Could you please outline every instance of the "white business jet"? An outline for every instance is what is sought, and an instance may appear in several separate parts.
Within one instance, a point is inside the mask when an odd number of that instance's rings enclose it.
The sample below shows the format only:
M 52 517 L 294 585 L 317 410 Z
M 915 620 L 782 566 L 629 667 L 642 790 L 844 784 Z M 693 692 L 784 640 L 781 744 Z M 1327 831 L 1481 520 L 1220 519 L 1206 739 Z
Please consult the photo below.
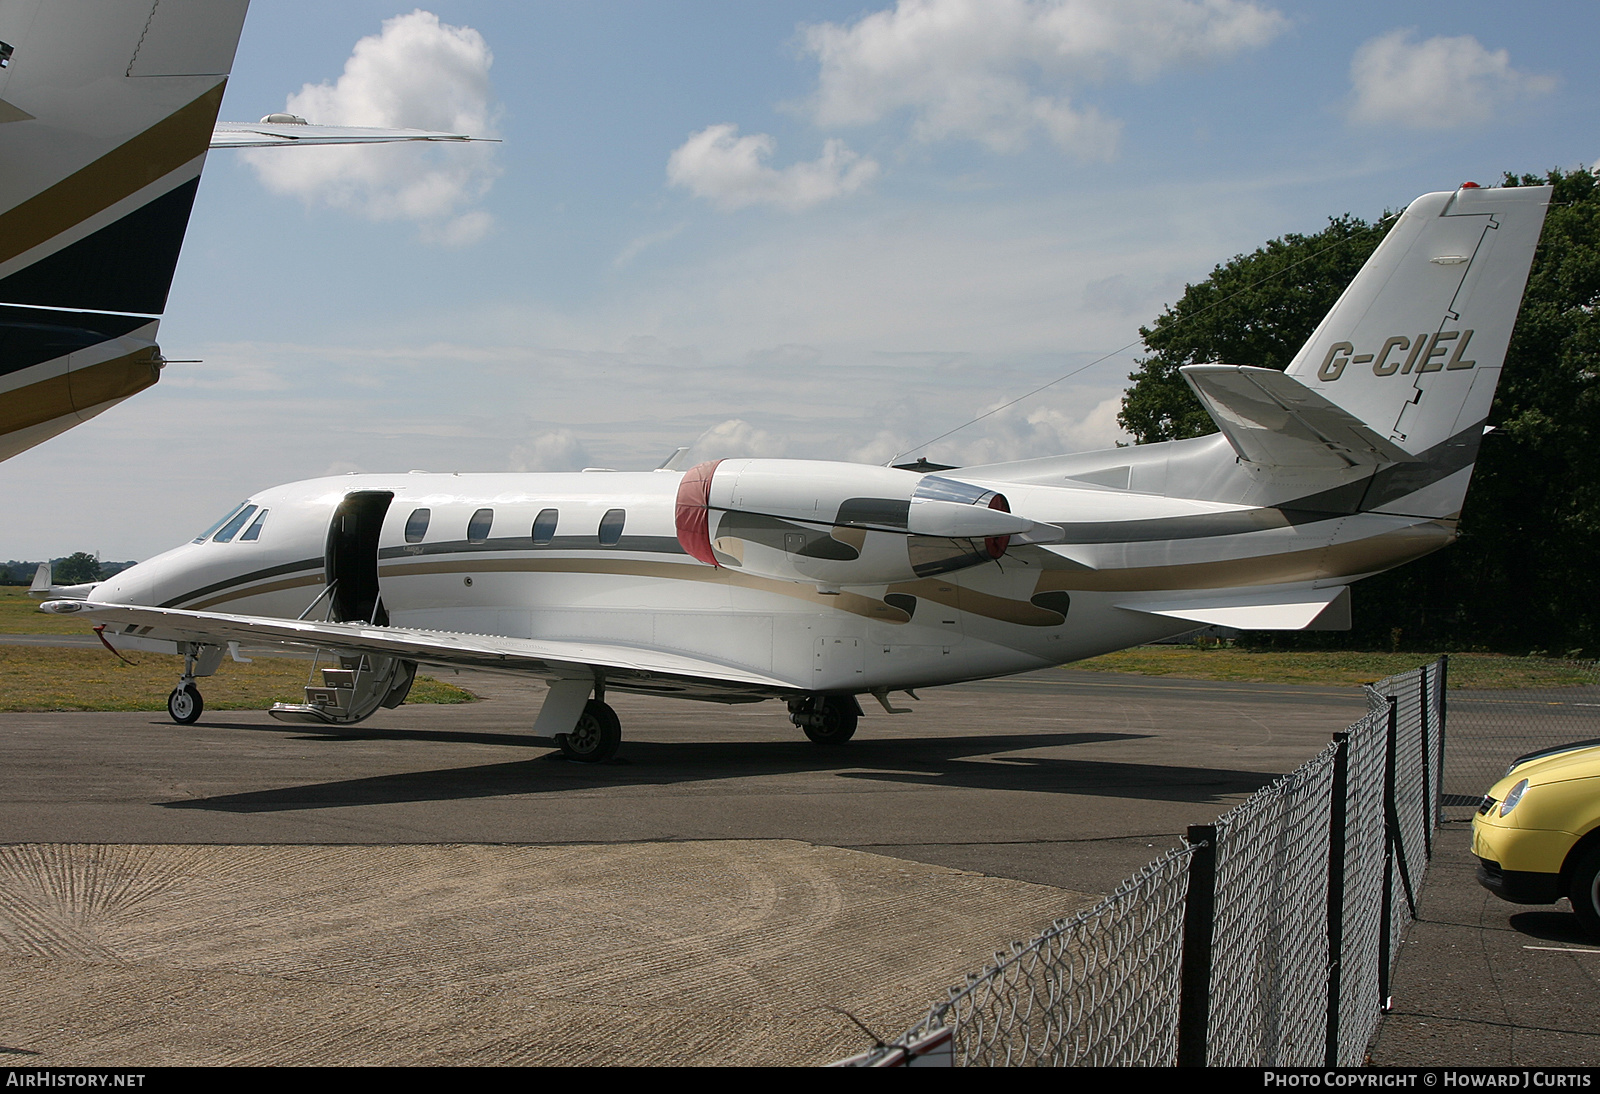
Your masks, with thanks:
M 855 732 L 863 694 L 892 711 L 890 693 L 1059 665 L 1212 623 L 1257 630 L 1349 627 L 1349 583 L 1437 550 L 1452 541 L 1551 192 L 1549 187 L 1486 189 L 1470 185 L 1415 200 L 1285 371 L 1227 364 L 1189 366 L 1182 372 L 1222 431 L 1202 438 L 929 473 L 835 462 L 729 458 L 678 472 L 543 474 L 389 474 L 317 479 L 261 491 L 192 541 L 45 610 L 93 618 L 113 642 L 160 645 L 187 658 L 168 708 L 175 721 L 192 723 L 204 708 L 195 680 L 216 671 L 230 642 L 318 650 L 332 665 L 300 702 L 270 711 L 282 720 L 342 725 L 403 701 L 418 663 L 527 673 L 550 684 L 533 733 L 552 737 L 575 760 L 603 761 L 617 750 L 621 730 L 605 694 L 620 690 L 730 703 L 780 699 L 812 741 L 841 744 Z
M 468 135 L 417 130 L 316 126 L 294 115 L 274 114 L 255 124 L 216 122 L 246 12 L 247 0 L 0 0 L 0 461 L 87 420 L 157 382 L 165 362 L 156 338 L 208 149 L 470 139 Z

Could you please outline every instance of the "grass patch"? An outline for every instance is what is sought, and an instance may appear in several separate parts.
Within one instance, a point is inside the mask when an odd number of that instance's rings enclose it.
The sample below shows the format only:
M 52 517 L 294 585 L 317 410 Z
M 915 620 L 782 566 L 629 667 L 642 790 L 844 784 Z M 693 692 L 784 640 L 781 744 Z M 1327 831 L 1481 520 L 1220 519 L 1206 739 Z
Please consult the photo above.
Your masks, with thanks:
M 1354 685 L 1370 683 L 1433 661 L 1438 655 L 1347 651 L 1263 651 L 1185 646 L 1144 646 L 1070 664 L 1071 669 L 1208 680 L 1299 684 Z M 1600 673 L 1594 665 L 1542 658 L 1473 653 L 1451 653 L 1447 685 L 1452 689 L 1499 689 L 1542 688 L 1600 684 Z
M 0 646 L 0 711 L 165 711 L 167 697 L 182 673 L 183 657 L 135 652 L 135 665 L 126 665 L 104 650 Z M 278 658 L 255 658 L 250 665 L 225 661 L 218 673 L 199 682 L 207 710 L 264 710 L 275 702 L 303 703 L 310 661 Z M 419 674 L 406 702 L 411 703 L 451 704 L 475 701 L 470 692 Z
M 0 588 L 0 634 L 67 634 L 92 635 L 92 623 L 87 619 L 70 615 L 59 616 L 41 612 L 37 608 L 44 600 L 29 595 L 26 587 L 4 586 Z

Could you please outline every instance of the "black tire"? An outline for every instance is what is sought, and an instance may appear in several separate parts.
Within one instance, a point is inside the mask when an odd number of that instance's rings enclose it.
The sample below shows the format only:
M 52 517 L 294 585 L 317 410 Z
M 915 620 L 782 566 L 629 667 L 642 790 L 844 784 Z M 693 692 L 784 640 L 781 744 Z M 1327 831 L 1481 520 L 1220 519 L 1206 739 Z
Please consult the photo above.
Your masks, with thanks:
M 1592 937 L 1600 941 L 1600 846 L 1592 847 L 1577 860 L 1571 871 L 1568 893 L 1572 906 L 1584 929 Z
M 859 717 L 854 699 L 848 696 L 820 696 L 816 701 L 815 714 L 821 716 L 808 720 L 802 728 L 807 737 L 813 742 L 820 745 L 841 745 L 849 741 L 856 732 Z
M 198 721 L 204 711 L 204 702 L 199 690 L 191 683 L 176 688 L 170 693 L 167 704 L 169 715 L 174 722 L 181 725 L 190 725 Z
M 555 740 L 565 756 L 573 760 L 590 763 L 600 763 L 609 760 L 616 754 L 621 742 L 620 721 L 611 707 L 602 701 L 591 699 L 586 704 L 577 724 L 570 733 L 558 735 Z

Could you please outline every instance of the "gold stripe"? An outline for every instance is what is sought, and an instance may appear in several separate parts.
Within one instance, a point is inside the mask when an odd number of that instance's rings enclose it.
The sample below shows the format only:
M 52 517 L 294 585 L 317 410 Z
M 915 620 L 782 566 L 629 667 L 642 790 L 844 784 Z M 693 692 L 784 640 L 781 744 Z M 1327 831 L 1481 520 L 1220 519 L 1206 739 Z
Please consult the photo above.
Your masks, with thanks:
M 908 594 L 971 614 L 1022 626 L 1043 627 L 1057 626 L 1065 622 L 1061 613 L 1041 608 L 1026 601 L 1019 601 L 997 596 L 936 579 L 922 579 L 917 581 L 900 583 L 891 586 L 888 592 Z
M 0 262 L 5 262 L 53 238 L 179 168 L 207 150 L 225 87 L 225 80 L 185 106 L 88 165 L 0 216 Z
M 1450 543 L 1455 533 L 1443 522 L 1432 522 L 1358 541 L 1305 551 L 1203 563 L 1106 571 L 1049 570 L 1042 574 L 1036 591 L 1090 591 L 1121 592 L 1221 588 L 1275 584 L 1368 573 L 1412 560 Z M 380 577 L 499 572 L 579 573 L 721 583 L 778 594 L 887 623 L 907 624 L 911 615 L 881 600 L 848 591 L 835 595 L 820 594 L 808 585 L 700 566 L 626 559 L 487 559 L 391 563 L 381 568 Z M 937 578 L 890 585 L 888 592 L 909 594 L 974 615 L 1020 626 L 1050 627 L 1062 624 L 1061 614 L 1029 603 L 988 594 Z M 193 610 L 265 593 L 319 584 L 322 576 L 306 576 L 215 596 L 189 607 Z
M 129 354 L 15 389 L 0 396 L 0 436 L 42 424 L 130 396 L 155 384 L 160 376 L 155 347 L 148 347 Z
M 232 590 L 186 606 L 184 610 L 203 611 L 220 604 L 264 594 L 315 585 L 323 585 L 325 575 L 318 573 L 311 575 L 287 579 L 239 590 Z
M 846 591 L 833 595 L 817 593 L 811 585 L 756 576 L 706 566 L 621 559 L 485 559 L 390 564 L 380 570 L 381 577 L 429 574 L 458 574 L 496 572 L 531 572 L 584 573 L 724 583 L 804 600 L 819 607 L 835 609 L 888 623 L 910 622 L 909 614 L 878 599 Z
M 35 120 L 35 116 L 18 108 L 13 104 L 0 98 L 0 124 L 20 121 Z

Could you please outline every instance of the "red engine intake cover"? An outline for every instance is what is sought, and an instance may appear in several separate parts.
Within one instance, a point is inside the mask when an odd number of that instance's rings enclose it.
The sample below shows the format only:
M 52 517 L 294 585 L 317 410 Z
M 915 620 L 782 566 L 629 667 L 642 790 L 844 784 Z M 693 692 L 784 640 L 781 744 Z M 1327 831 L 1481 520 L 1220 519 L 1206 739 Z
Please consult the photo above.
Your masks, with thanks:
M 714 567 L 718 566 L 709 538 L 708 502 L 713 476 L 721 460 L 699 463 L 684 474 L 677 492 L 675 507 L 675 524 L 678 541 L 689 555 Z
M 1010 536 L 986 537 L 985 542 L 986 550 L 991 559 L 997 560 L 1005 554 L 1009 546 Z M 989 501 L 988 507 L 997 510 L 1007 513 L 1011 512 L 1008 501 L 1004 495 L 996 493 Z

